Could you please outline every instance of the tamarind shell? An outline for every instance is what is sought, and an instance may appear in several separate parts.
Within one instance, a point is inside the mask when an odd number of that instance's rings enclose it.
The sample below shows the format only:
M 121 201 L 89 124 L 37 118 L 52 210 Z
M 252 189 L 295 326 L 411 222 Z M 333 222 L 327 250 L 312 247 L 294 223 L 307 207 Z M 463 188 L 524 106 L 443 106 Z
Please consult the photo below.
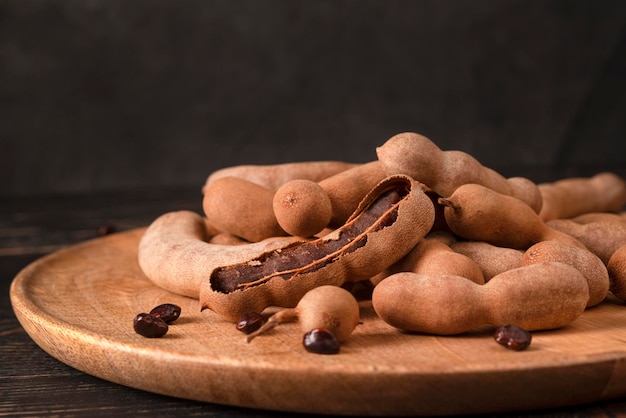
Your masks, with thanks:
M 164 213 L 153 221 L 148 227 L 141 238 L 138 247 L 138 264 L 145 275 L 156 285 L 173 293 L 198 299 L 201 280 L 209 275 L 215 266 L 242 262 L 260 254 L 280 248 L 300 239 L 296 237 L 275 237 L 252 243 L 244 243 L 230 238 L 230 242 L 226 243 L 222 232 L 201 215 L 193 211 L 182 210 Z
M 201 283 L 199 297 L 202 309 L 211 309 L 226 320 L 235 321 L 242 314 L 249 311 L 261 312 L 269 306 L 294 307 L 306 292 L 321 285 L 341 285 L 347 282 L 358 281 L 371 277 L 394 263 L 404 256 L 428 233 L 434 221 L 434 207 L 431 200 L 425 193 L 425 186 L 404 174 L 385 178 L 369 192 L 343 226 L 316 240 L 305 242 L 297 242 L 236 264 L 216 267 Z

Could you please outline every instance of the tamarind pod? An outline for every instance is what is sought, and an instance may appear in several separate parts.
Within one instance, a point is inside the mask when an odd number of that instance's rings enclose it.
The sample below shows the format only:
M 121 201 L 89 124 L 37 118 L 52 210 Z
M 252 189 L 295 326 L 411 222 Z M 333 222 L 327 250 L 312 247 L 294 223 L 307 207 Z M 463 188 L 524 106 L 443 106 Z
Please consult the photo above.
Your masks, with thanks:
M 141 238 L 138 247 L 138 262 L 142 271 L 153 283 L 173 293 L 194 298 L 199 298 L 200 282 L 217 266 L 241 262 L 259 255 L 285 246 L 297 240 L 295 237 L 278 237 L 243 245 L 227 245 L 211 244 L 207 242 L 214 236 L 220 233 L 201 215 L 191 211 L 183 210 L 165 213 L 154 220 L 148 227 Z
M 591 212 L 579 215 L 569 219 L 579 224 L 586 224 L 594 222 L 626 222 L 626 217 L 625 217 L 618 213 L 604 212 Z
M 250 243 L 247 241 L 230 233 L 221 231 L 221 232 L 217 233 L 209 238 L 208 242 L 211 244 L 230 245 L 244 245 Z
M 280 226 L 277 221 L 273 209 L 273 200 L 274 192 L 269 189 L 244 179 L 233 177 L 223 177 L 214 181 L 209 187 L 205 188 L 202 203 L 204 213 L 208 220 L 222 230 L 251 242 L 257 242 L 267 238 L 288 235 Z
M 437 201 L 445 207 L 444 214 L 449 227 L 455 234 L 468 240 L 487 242 L 497 246 L 525 250 L 537 242 L 552 239 L 558 240 L 573 246 L 585 248 L 583 244 L 572 236 L 554 229 L 545 224 L 532 208 L 517 198 L 497 192 L 485 186 L 478 184 L 465 184 L 458 187 L 449 198 L 441 198 Z
M 609 272 L 610 290 L 615 296 L 623 301 L 626 301 L 626 244 L 619 247 L 611 256 L 607 264 L 608 274 Z
M 372 304 L 375 311 L 383 321 L 401 330 L 443 335 L 459 334 L 487 325 L 496 326 L 514 324 L 529 331 L 555 329 L 568 325 L 584 312 L 589 295 L 587 283 L 581 272 L 567 264 L 554 262 L 523 266 L 501 273 L 481 286 L 462 277 L 449 275 L 435 276 L 404 272 L 397 273 L 386 278 L 375 287 L 372 294 Z
M 372 280 L 373 283 L 378 283 L 386 277 L 399 272 L 410 272 L 429 275 L 452 275 L 464 277 L 473 282 L 479 284 L 484 284 L 485 280 L 481 269 L 472 259 L 464 255 L 453 250 L 451 246 L 456 242 L 456 238 L 449 232 L 435 231 L 428 234 L 425 238 L 418 242 L 408 254 L 376 276 Z
M 328 225 L 331 228 L 337 228 L 344 224 L 368 192 L 387 176 L 380 162 L 376 161 L 371 161 L 348 169 L 320 181 L 319 184 L 323 190 L 327 193 L 331 203 L 331 216 Z
M 485 282 L 489 281 L 493 277 L 502 272 L 515 268 L 520 267 L 524 255 L 524 251 L 506 247 L 501 247 L 482 241 L 457 241 L 450 246 L 456 252 L 463 254 L 473 260 L 481 268 Z
M 600 221 L 591 222 L 584 224 L 580 224 L 570 219 L 554 219 L 546 222 L 549 227 L 562 233 L 568 234 L 584 244 L 591 252 L 596 254 L 606 265 L 614 252 L 620 247 L 626 243 L 626 222 Z
M 434 220 L 434 209 L 431 201 L 424 192 L 423 185 L 406 176 L 391 176 L 378 183 L 365 197 L 344 225 L 325 236 L 311 241 L 292 244 L 237 263 L 216 266 L 202 281 L 200 288 L 200 301 L 202 309 L 210 309 L 226 320 L 236 321 L 240 315 L 248 311 L 260 312 L 270 306 L 293 307 L 308 290 L 321 285 L 333 285 L 340 286 L 347 282 L 360 281 L 373 276 L 401 258 L 423 238 L 431 227 Z
M 543 199 L 544 204 L 539 214 L 544 221 L 571 218 L 583 214 L 593 212 L 616 212 L 622 210 L 626 202 L 626 181 L 616 174 L 609 172 L 602 172 L 590 177 L 575 177 L 558 180 L 554 182 L 540 183 L 538 187 Z
M 274 214 L 278 223 L 288 234 L 307 237 L 313 236 L 326 228 L 335 229 L 343 225 L 356 208 L 365 195 L 386 176 L 379 161 L 373 161 L 349 169 L 327 178 L 317 183 L 307 180 L 295 179 L 285 183 L 275 193 L 273 202 Z
M 214 171 L 208 176 L 202 189 L 205 189 L 218 179 L 224 177 L 235 177 L 249 181 L 274 191 L 289 180 L 298 179 L 306 179 L 318 182 L 326 178 L 353 167 L 360 164 L 339 161 L 309 161 L 305 162 L 295 162 L 267 165 L 241 165 L 226 167 Z
M 273 207 L 274 215 L 280 227 L 290 235 L 306 237 L 313 236 L 328 227 L 332 214 L 332 203 L 326 191 L 318 183 L 308 180 L 296 179 L 285 182 L 275 193 L 273 199 Z
M 524 253 L 521 265 L 527 265 L 541 263 L 550 261 L 557 262 L 561 262 L 570 265 L 580 271 L 587 281 L 589 289 L 589 299 L 586 307 L 589 308 L 597 305 L 605 299 L 609 291 L 610 282 L 607 268 L 600 258 L 588 250 L 570 246 L 556 241 L 549 240 L 540 242 L 532 246 Z
M 468 153 L 458 150 L 443 151 L 431 140 L 425 136 L 410 132 L 404 132 L 396 135 L 387 140 L 382 146 L 376 148 L 377 155 L 385 169 L 386 175 L 403 174 L 408 175 L 423 183 L 442 197 L 448 197 L 460 186 L 467 183 L 474 183 L 482 185 L 500 193 L 516 197 L 526 203 L 538 214 L 542 205 L 542 197 L 536 184 L 528 179 L 521 177 L 506 178 L 496 171 L 481 164 L 478 160 Z

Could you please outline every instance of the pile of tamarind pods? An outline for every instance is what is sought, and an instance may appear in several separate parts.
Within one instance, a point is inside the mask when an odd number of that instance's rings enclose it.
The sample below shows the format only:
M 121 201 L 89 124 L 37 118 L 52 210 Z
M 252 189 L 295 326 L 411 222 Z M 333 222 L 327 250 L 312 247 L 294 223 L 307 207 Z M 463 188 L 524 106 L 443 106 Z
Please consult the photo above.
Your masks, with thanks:
M 210 173 L 203 187 L 202 214 L 184 210 L 163 214 L 149 225 L 139 244 L 138 263 L 148 278 L 168 291 L 198 299 L 202 309 L 211 309 L 226 321 L 235 322 L 246 312 L 261 312 L 270 307 L 294 308 L 307 292 L 324 285 L 347 288 L 354 283 L 365 283 L 371 291 L 371 305 L 380 319 L 401 330 L 440 335 L 460 334 L 485 325 L 514 324 L 530 331 L 560 328 L 571 323 L 585 311 L 603 302 L 610 294 L 626 302 L 626 182 L 615 173 L 603 172 L 591 177 L 570 178 L 538 184 L 524 177 L 506 178 L 461 150 L 442 150 L 431 140 L 416 133 L 395 134 L 376 149 L 377 160 L 361 164 L 333 160 L 229 167 Z

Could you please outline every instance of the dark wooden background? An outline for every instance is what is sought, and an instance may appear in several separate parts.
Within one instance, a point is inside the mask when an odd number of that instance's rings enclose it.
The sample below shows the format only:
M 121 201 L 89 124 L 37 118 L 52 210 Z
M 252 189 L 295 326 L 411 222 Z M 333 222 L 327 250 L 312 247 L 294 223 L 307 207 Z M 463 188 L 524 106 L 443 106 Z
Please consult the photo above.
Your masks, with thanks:
M 0 0 L 0 196 L 127 190 L 168 186 L 200 186 L 209 172 L 226 165 L 329 159 L 364 162 L 375 158 L 374 148 L 396 133 L 412 130 L 429 136 L 443 149 L 462 149 L 506 175 L 533 175 L 535 182 L 608 169 L 626 175 L 626 3 L 622 0 L 237 0 Z
M 17 273 L 31 261 L 58 249 L 94 237 L 108 224 L 119 231 L 145 225 L 163 212 L 175 209 L 200 210 L 200 188 L 210 171 L 229 165 L 332 159 L 363 162 L 376 158 L 374 148 L 399 131 L 416 131 L 431 137 L 442 149 L 462 149 L 507 176 L 524 175 L 538 182 L 608 170 L 626 177 L 626 3 L 622 0 L 263 0 L 0 0 L 0 416 L 206 416 L 268 417 L 280 414 L 185 401 L 133 390 L 80 373 L 43 353 L 23 331 L 10 308 L 9 285 Z M 620 416 L 626 413 L 625 399 L 593 405 L 573 406 L 551 411 L 512 412 L 508 417 Z

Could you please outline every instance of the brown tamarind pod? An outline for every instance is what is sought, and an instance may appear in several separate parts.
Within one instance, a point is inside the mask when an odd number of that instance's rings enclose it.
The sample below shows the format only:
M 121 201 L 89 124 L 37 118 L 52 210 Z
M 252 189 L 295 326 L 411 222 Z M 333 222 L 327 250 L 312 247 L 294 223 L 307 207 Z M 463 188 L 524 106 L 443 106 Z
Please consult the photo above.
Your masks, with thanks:
M 626 222 L 626 217 L 619 213 L 605 212 L 590 212 L 584 214 L 578 215 L 570 219 L 575 222 L 579 224 L 586 224 L 594 222 Z
M 407 255 L 372 279 L 372 283 L 376 283 L 388 276 L 400 272 L 410 272 L 431 275 L 454 275 L 464 277 L 473 282 L 479 284 L 484 284 L 485 280 L 481 269 L 472 259 L 464 255 L 453 250 L 450 246 L 457 241 L 451 233 L 442 231 L 434 231 L 425 236 Z
M 198 298 L 201 280 L 209 276 L 210 272 L 217 266 L 242 262 L 261 254 L 281 248 L 297 240 L 295 237 L 276 237 L 253 243 L 230 245 L 210 243 L 213 238 L 221 234 L 206 218 L 195 212 L 183 210 L 165 213 L 154 220 L 147 228 L 140 240 L 138 248 L 138 263 L 144 274 L 159 287 L 180 295 Z
M 391 176 L 378 183 L 365 197 L 343 226 L 321 238 L 310 241 L 294 243 L 235 264 L 218 266 L 202 280 L 200 291 L 200 301 L 202 309 L 211 309 L 226 320 L 235 321 L 242 314 L 249 311 L 260 312 L 270 306 L 293 307 L 308 290 L 321 285 L 333 285 L 340 286 L 347 282 L 364 280 L 378 273 L 404 256 L 430 229 L 434 220 L 434 209 L 431 201 L 425 193 L 423 185 L 406 176 Z
M 318 183 L 303 179 L 296 179 L 284 183 L 275 193 L 273 199 L 273 209 L 275 217 L 280 227 L 290 235 L 306 237 L 313 236 L 328 227 L 332 214 L 332 203 L 327 193 Z
M 501 247 L 482 241 L 458 241 L 450 245 L 452 249 L 457 252 L 463 254 L 473 260 L 481 269 L 486 283 L 493 277 L 507 270 L 520 267 L 524 255 L 524 251 L 506 247 Z
M 444 213 L 447 222 L 450 228 L 455 234 L 468 240 L 479 241 L 485 241 L 497 246 L 525 250 L 537 242 L 552 239 L 558 240 L 576 247 L 586 248 L 583 244 L 572 236 L 554 229 L 545 224 L 532 208 L 517 198 L 497 192 L 487 187 L 477 184 L 465 184 L 460 186 L 447 198 L 440 198 L 439 203 L 445 206 Z
M 309 161 L 305 162 L 292 162 L 279 164 L 263 165 L 240 165 L 221 168 L 211 173 L 207 178 L 203 187 L 203 190 L 207 188 L 216 180 L 223 177 L 236 177 L 257 184 L 273 191 L 277 190 L 279 187 L 288 181 L 295 179 L 305 179 L 317 182 L 336 174 L 359 165 L 359 164 L 340 161 Z
M 372 161 L 367 163 L 361 164 L 344 171 L 338 173 L 319 182 L 320 187 L 327 193 L 332 207 L 332 211 L 328 226 L 334 229 L 344 224 L 351 215 L 368 192 L 387 176 L 380 162 L 376 161 Z
M 626 181 L 616 174 L 608 172 L 602 172 L 590 177 L 575 177 L 562 179 L 554 182 L 542 183 L 538 185 L 544 203 L 539 215 L 545 221 L 556 219 L 565 219 L 592 212 L 617 212 L 622 210 L 626 204 Z
M 626 244 L 626 222 L 602 221 L 589 222 L 584 224 L 580 224 L 570 219 L 555 219 L 545 222 L 549 227 L 553 229 L 569 235 L 581 242 L 592 252 L 598 256 L 606 265 L 613 253 L 620 247 Z
M 538 214 L 542 205 L 542 197 L 536 184 L 530 180 L 522 177 L 513 177 L 508 179 L 492 169 L 483 165 L 471 155 L 459 150 L 453 150 L 443 151 L 431 140 L 425 136 L 410 132 L 404 132 L 396 135 L 387 140 L 384 144 L 376 149 L 377 156 L 383 165 L 387 174 L 405 174 L 423 183 L 442 197 L 449 197 L 459 186 L 469 183 L 474 183 L 482 185 L 500 193 L 515 197 L 526 203 Z
M 375 287 L 372 294 L 372 306 L 380 318 L 387 323 L 401 330 L 443 335 L 460 334 L 486 325 L 499 326 L 507 324 L 514 324 L 529 331 L 555 329 L 568 325 L 583 313 L 589 298 L 587 282 L 580 271 L 569 265 L 557 262 L 547 262 L 518 267 L 495 276 L 482 286 L 459 276 L 445 275 L 436 276 L 404 272 L 397 273 L 386 278 Z
M 618 248 L 611 256 L 607 264 L 610 282 L 610 290 L 615 296 L 623 301 L 626 301 L 626 244 Z
M 610 283 L 609 278 L 609 274 L 605 265 L 598 257 L 589 250 L 564 244 L 557 241 L 550 240 L 540 242 L 530 247 L 524 254 L 521 265 L 528 265 L 552 261 L 555 262 L 561 262 L 570 265 L 580 271 L 587 281 L 589 289 L 589 299 L 586 307 L 589 308 L 597 305 L 605 299 L 608 293 Z
M 235 177 L 223 177 L 216 180 L 204 190 L 202 205 L 204 213 L 208 220 L 222 230 L 251 242 L 257 242 L 270 237 L 283 236 L 288 235 L 277 222 L 273 209 L 273 200 L 274 192 L 269 189 L 249 181 Z
M 369 163 L 358 165 L 327 178 L 318 183 L 303 179 L 296 179 L 286 182 L 276 191 L 273 201 L 274 216 L 283 230 L 292 235 L 307 237 L 315 235 L 326 228 L 334 229 L 344 224 L 366 194 L 386 176 L 379 162 L 374 161 Z

